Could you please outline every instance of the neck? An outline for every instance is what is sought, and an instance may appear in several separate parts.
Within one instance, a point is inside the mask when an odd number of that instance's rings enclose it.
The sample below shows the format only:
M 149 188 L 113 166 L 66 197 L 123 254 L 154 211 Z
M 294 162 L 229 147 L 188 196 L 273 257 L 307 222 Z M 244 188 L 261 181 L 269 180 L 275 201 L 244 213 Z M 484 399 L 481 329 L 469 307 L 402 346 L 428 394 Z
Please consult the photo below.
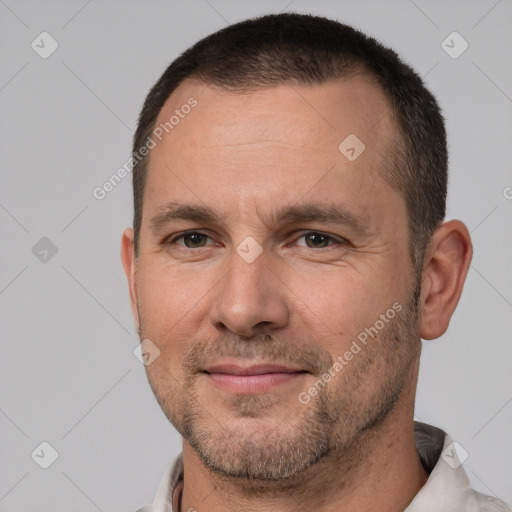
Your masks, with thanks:
M 300 474 L 282 481 L 262 482 L 229 479 L 214 473 L 203 465 L 193 448 L 185 440 L 183 445 L 184 479 L 181 512 L 192 511 L 227 512 L 244 510 L 298 511 L 308 509 L 320 512 L 342 511 L 358 511 L 400 512 L 404 510 L 427 480 L 427 476 L 423 468 L 415 446 L 413 414 L 414 402 L 414 385 L 412 390 L 404 390 L 393 410 L 381 424 L 362 433 L 351 447 L 341 453 L 333 452 Z

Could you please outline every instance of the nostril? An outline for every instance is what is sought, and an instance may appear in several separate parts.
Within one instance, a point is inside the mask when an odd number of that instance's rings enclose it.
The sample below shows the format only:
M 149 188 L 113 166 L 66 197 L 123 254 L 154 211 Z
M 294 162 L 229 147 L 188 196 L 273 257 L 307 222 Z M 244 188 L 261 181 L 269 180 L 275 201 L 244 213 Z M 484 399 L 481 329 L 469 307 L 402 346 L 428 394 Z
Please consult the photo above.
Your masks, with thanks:
M 268 321 L 262 321 L 257 324 L 256 324 L 255 328 L 258 328 L 270 326 L 272 325 L 272 322 Z

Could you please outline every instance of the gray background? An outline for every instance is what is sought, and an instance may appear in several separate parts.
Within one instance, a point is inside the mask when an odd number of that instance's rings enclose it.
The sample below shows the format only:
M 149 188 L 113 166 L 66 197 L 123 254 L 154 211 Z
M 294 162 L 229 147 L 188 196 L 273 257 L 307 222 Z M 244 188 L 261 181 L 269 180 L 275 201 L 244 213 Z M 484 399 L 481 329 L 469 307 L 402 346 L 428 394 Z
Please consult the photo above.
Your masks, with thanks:
M 264 13 L 286 10 L 322 14 L 353 24 L 397 50 L 424 78 L 444 109 L 449 135 L 451 170 L 448 216 L 462 218 L 471 231 L 476 251 L 463 296 L 446 336 L 424 344 L 416 413 L 418 419 L 443 427 L 470 455 L 463 464 L 474 487 L 512 503 L 512 286 L 512 199 L 512 143 L 512 1 L 320 1 L 231 2 L 224 0 L 166 1 L 42 1 L 0 0 L 1 69 L 0 82 L 2 185 L 0 191 L 0 221 L 3 251 L 0 269 L 1 349 L 0 431 L 1 435 L 0 508 L 1 512 L 96 511 L 129 512 L 152 500 L 163 472 L 180 447 L 180 439 L 161 412 L 146 381 L 144 367 L 133 355 L 137 340 L 129 305 L 129 298 L 119 256 L 120 236 L 132 217 L 130 175 L 100 202 L 91 194 L 127 160 L 136 119 L 146 93 L 172 59 L 198 39 L 232 22 Z M 34 462 L 30 454 L 43 441 L 49 442 L 60 455 L 46 471 Z M 60 46 L 51 56 L 43 60 L 30 46 L 42 31 L 48 31 Z M 440 43 L 455 30 L 470 44 L 457 60 L 450 57 Z M 48 241 L 37 242 L 44 236 L 51 240 L 58 250 L 41 261 Z

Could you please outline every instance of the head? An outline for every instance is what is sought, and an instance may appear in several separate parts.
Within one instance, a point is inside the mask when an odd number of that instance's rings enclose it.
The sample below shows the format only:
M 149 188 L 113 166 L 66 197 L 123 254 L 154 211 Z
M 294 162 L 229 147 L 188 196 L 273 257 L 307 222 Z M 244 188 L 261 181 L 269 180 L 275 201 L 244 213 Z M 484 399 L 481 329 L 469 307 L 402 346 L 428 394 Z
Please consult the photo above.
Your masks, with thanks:
M 230 477 L 269 480 L 291 478 L 332 454 L 352 453 L 366 432 L 375 431 L 394 414 L 411 421 L 421 339 L 441 336 L 458 301 L 471 253 L 468 233 L 460 222 L 444 223 L 447 175 L 447 157 L 444 125 L 437 103 L 418 77 L 394 52 L 352 28 L 323 18 L 286 14 L 251 20 L 226 28 L 200 41 L 171 64 L 147 96 L 134 140 L 134 229 L 124 232 L 122 254 L 139 334 L 159 349 L 161 355 L 146 367 L 150 384 L 165 414 L 208 468 Z
M 137 251 L 143 208 L 143 198 L 150 156 L 140 152 L 150 137 L 156 142 L 162 134 L 174 129 L 174 123 L 179 120 L 176 116 L 161 129 L 156 123 L 158 116 L 169 97 L 184 80 L 194 78 L 225 90 L 240 93 L 281 84 L 309 86 L 338 79 L 363 76 L 381 89 L 387 100 L 385 118 L 392 120 L 395 126 L 382 162 L 382 177 L 404 198 L 407 207 L 411 257 L 416 267 L 421 266 L 424 250 L 432 234 L 444 219 L 447 188 L 447 149 L 444 122 L 435 98 L 425 87 L 420 77 L 390 49 L 352 27 L 327 19 L 305 15 L 281 14 L 242 22 L 208 36 L 187 50 L 169 66 L 147 96 L 140 117 L 133 145 L 134 164 L 133 175 L 135 247 Z M 384 119 L 376 119 L 377 125 Z

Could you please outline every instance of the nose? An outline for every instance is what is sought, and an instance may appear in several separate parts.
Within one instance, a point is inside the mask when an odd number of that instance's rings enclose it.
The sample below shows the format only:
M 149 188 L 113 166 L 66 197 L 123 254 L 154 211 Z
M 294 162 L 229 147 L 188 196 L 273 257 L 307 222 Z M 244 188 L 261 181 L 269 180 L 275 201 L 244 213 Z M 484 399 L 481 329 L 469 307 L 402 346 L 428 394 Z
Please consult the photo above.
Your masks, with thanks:
M 211 321 L 215 328 L 220 331 L 228 330 L 242 337 L 250 337 L 258 334 L 270 332 L 283 327 L 289 322 L 289 310 L 286 298 L 286 286 L 279 278 L 278 269 L 271 268 L 271 264 L 264 253 L 251 263 L 244 261 L 235 251 L 228 262 L 229 270 L 217 287 L 211 311 Z

